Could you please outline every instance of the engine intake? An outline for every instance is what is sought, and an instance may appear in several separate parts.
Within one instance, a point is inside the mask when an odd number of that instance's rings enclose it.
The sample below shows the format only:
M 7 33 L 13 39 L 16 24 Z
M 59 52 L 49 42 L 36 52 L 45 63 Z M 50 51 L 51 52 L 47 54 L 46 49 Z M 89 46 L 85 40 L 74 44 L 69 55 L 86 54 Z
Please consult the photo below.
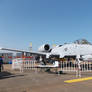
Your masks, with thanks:
M 46 44 L 41 46 L 40 47 L 38 50 L 38 51 L 43 52 L 48 52 L 50 49 L 50 45 Z

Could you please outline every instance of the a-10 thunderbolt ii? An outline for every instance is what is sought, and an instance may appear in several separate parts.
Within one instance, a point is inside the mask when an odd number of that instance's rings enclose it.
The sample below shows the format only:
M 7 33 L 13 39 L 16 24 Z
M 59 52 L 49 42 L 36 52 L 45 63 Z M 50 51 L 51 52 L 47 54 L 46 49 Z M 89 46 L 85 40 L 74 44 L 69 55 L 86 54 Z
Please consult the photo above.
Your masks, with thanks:
M 59 59 L 67 57 L 68 58 L 74 58 L 80 60 L 80 58 L 83 62 L 83 60 L 88 61 L 88 60 L 91 61 L 92 59 L 92 45 L 91 44 L 77 43 L 76 42 L 74 43 L 61 45 L 57 45 L 57 46 L 51 49 L 50 46 L 51 45 L 46 44 L 41 46 L 38 50 L 37 52 L 31 51 L 27 51 L 14 49 L 2 48 L 0 48 L 0 50 L 4 50 L 17 52 L 21 52 L 25 54 L 28 53 L 30 53 L 30 55 L 42 56 L 46 56 L 44 57 L 49 58 L 54 57 L 55 59 L 55 57 Z

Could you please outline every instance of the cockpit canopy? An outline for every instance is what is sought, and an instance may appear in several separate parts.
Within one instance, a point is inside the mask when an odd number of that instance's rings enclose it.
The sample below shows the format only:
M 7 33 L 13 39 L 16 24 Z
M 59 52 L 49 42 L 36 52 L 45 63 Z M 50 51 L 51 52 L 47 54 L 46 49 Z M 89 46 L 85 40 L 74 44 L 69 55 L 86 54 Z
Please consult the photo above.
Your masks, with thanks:
M 87 44 L 92 45 L 92 44 L 85 39 L 80 39 L 73 42 L 76 44 Z

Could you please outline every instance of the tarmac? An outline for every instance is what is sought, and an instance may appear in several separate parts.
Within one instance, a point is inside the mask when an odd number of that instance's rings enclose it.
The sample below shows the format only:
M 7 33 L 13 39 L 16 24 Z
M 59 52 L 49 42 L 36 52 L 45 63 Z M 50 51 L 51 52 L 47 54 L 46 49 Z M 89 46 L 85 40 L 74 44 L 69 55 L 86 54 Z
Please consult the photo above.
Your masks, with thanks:
M 76 76 L 74 72 L 73 73 L 71 72 L 65 73 L 58 75 L 54 73 L 42 72 L 35 72 L 32 70 L 23 72 L 23 73 L 18 72 L 20 71 L 15 71 L 11 70 L 11 66 L 9 65 L 5 65 L 4 72 L 3 70 L 0 74 L 0 92 L 92 92 L 92 80 L 90 79 L 91 80 L 86 80 L 75 82 L 68 83 L 64 81 L 70 80 L 77 79 L 79 78 L 76 78 Z M 86 72 L 82 74 L 82 78 L 87 78 L 92 77 L 92 73 L 90 72 Z

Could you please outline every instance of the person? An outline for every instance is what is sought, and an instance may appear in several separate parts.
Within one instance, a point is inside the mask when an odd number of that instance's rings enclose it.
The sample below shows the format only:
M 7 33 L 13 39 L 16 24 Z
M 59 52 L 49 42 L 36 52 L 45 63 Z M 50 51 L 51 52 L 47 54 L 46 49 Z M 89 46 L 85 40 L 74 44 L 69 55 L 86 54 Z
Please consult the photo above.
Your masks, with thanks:
M 3 60 L 1 56 L 0 57 L 0 73 L 3 69 Z
M 46 62 L 45 57 L 41 57 L 40 55 L 40 64 L 42 65 L 46 65 Z

